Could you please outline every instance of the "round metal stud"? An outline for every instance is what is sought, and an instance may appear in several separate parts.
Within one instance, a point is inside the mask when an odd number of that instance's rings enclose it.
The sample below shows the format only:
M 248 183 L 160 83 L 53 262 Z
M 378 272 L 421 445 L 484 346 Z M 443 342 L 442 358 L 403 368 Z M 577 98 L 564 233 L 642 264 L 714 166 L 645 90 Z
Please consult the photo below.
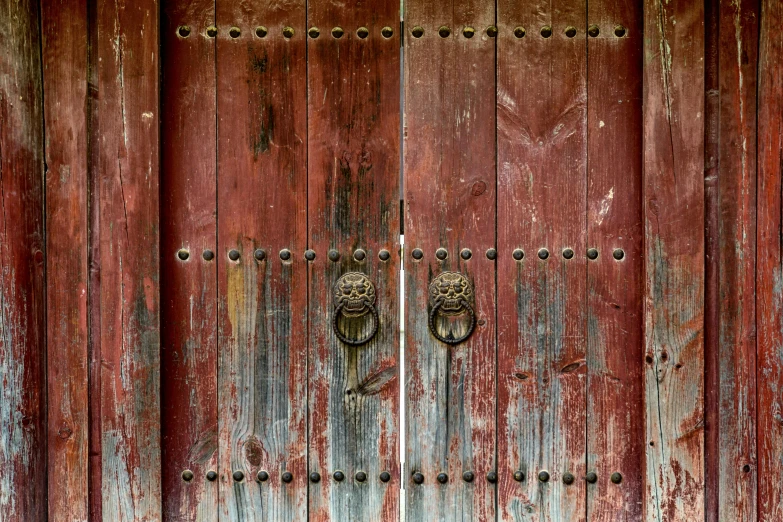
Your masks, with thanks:
M 361 27 L 357 29 L 357 36 L 361 39 L 366 39 L 369 35 L 369 30 L 365 27 Z
M 450 36 L 451 32 L 450 33 L 450 28 L 446 26 L 442 26 L 438 29 L 438 33 L 441 38 L 446 38 Z
M 545 248 L 541 248 L 543 249 L 539 249 L 538 253 L 538 257 L 542 260 L 546 260 L 549 256 L 549 251 Z
M 266 482 L 269 478 L 269 474 L 268 472 L 264 470 L 260 470 L 257 474 L 257 480 L 261 482 Z
M 413 258 L 417 260 L 421 260 L 423 257 L 423 252 L 421 249 L 417 248 L 412 250 L 411 254 Z
M 464 481 L 469 483 L 473 481 L 475 477 L 473 472 L 471 471 L 466 471 L 462 473 L 462 478 Z
M 492 25 L 487 28 L 486 34 L 490 37 L 495 38 L 498 34 L 498 29 L 496 26 Z
M 185 25 L 183 26 L 179 26 L 177 32 L 179 36 L 183 38 L 187 38 L 190 34 L 191 30 L 190 26 Z
M 182 472 L 181 476 L 182 478 L 185 482 L 189 482 L 193 480 L 194 476 L 193 472 L 191 470 L 187 469 Z
M 341 38 L 344 34 L 344 30 L 340 27 L 334 27 L 331 31 L 332 36 L 337 39 Z
M 520 482 L 524 481 L 525 477 L 524 473 L 520 470 L 514 472 L 513 477 L 515 481 Z
M 416 38 L 420 38 L 422 37 L 424 33 L 424 29 L 420 26 L 415 26 L 412 30 L 412 35 Z
M 461 258 L 465 260 L 469 260 L 472 256 L 472 251 L 466 248 L 461 250 L 460 254 Z
M 622 477 L 621 473 L 617 472 L 614 472 L 610 477 L 611 482 L 615 484 L 620 484 L 622 481 Z
M 261 261 L 265 259 L 265 251 L 262 249 L 256 249 L 254 252 L 254 257 L 257 261 Z
M 424 482 L 424 478 L 423 474 L 419 472 L 415 472 L 412 476 L 412 478 L 413 482 L 417 484 L 421 484 Z
M 203 251 L 202 256 L 204 260 L 209 261 L 213 260 L 214 258 L 214 252 L 211 250 L 207 249 Z
M 379 253 L 379 259 L 382 261 L 388 261 L 390 258 L 390 254 L 388 250 L 384 249 L 382 249 Z
M 293 28 L 289 26 L 288 26 L 284 28 L 282 32 L 285 38 L 289 39 L 293 37 L 295 32 Z
M 574 250 L 570 248 L 567 248 L 563 250 L 562 254 L 565 259 L 572 259 L 574 256 Z
M 285 471 L 287 472 L 282 473 L 281 478 L 282 481 L 287 484 L 292 482 L 293 478 L 293 474 L 291 472 Z
M 442 484 L 444 484 L 448 482 L 448 475 L 445 473 L 441 473 L 437 475 L 437 481 Z
M 241 30 L 237 27 L 231 27 L 229 31 L 229 35 L 233 38 L 235 39 L 240 37 L 241 35 Z
M 354 256 L 353 256 L 356 261 L 363 261 L 366 257 L 366 252 L 362 249 L 358 249 L 354 252 Z
M 598 250 L 594 248 L 590 248 L 589 250 L 588 248 L 587 255 L 588 259 L 593 260 L 597 259 L 599 256 Z
M 563 474 L 562 479 L 563 483 L 567 485 L 570 485 L 574 483 L 575 479 L 574 475 L 569 472 L 567 472 Z
M 335 262 L 339 260 L 340 259 L 340 255 L 338 251 L 333 249 L 328 252 L 328 257 L 331 261 Z
M 524 257 L 524 252 L 520 249 L 515 249 L 512 254 L 513 258 L 518 261 L 522 260 Z
M 550 477 L 550 475 L 547 471 L 543 470 L 538 473 L 538 480 L 545 483 L 549 481 Z
M 614 259 L 617 260 L 622 260 L 624 257 L 624 253 L 623 249 L 617 248 L 618 249 L 614 249 L 613 254 Z
M 366 481 L 367 479 L 367 475 L 364 471 L 360 471 L 355 474 L 355 480 L 358 482 L 362 483 Z
M 441 260 L 445 260 L 448 256 L 448 254 L 447 250 L 443 248 L 438 248 L 440 249 L 437 249 L 435 254 L 437 259 Z
M 268 29 L 264 26 L 259 26 L 255 29 L 255 33 L 257 37 L 262 38 L 266 37 L 268 33 Z
M 178 258 L 183 261 L 187 260 L 189 257 L 189 251 L 185 249 L 180 249 L 177 253 Z
M 589 36 L 594 38 L 598 36 L 599 36 L 600 32 L 599 26 L 595 25 L 590 25 L 587 32 Z
M 388 26 L 382 28 L 381 33 L 384 38 L 388 39 L 392 37 L 394 33 L 392 28 Z
M 206 33 L 208 37 L 213 38 L 217 36 L 218 32 L 218 30 L 216 26 L 210 26 L 206 29 Z
M 345 478 L 345 476 L 343 472 L 338 470 L 333 473 L 333 479 L 339 482 L 343 481 Z
M 291 258 L 291 253 L 288 249 L 284 249 L 279 252 L 279 256 L 281 260 L 286 261 L 290 260 Z
M 486 251 L 486 255 L 487 259 L 491 260 L 495 260 L 497 257 L 497 251 L 495 248 L 491 248 Z
M 616 25 L 614 31 L 615 36 L 620 37 L 624 37 L 626 34 L 626 29 L 625 27 L 621 25 Z
M 228 256 L 231 261 L 238 261 L 240 257 L 240 252 L 235 249 L 233 249 L 229 251 Z
M 489 483 L 496 483 L 498 477 L 496 472 L 494 471 L 490 471 L 492 472 L 487 473 L 486 478 Z
M 312 472 L 309 476 L 311 482 L 314 483 L 319 483 L 321 479 L 321 478 L 320 474 L 316 472 Z
M 547 26 L 542 27 L 540 33 L 542 37 L 547 38 L 551 37 L 552 35 L 552 27 L 547 25 Z
M 206 478 L 208 481 L 213 482 L 218 478 L 218 476 L 217 472 L 213 470 L 209 470 L 206 474 Z
M 382 482 L 386 483 L 390 481 L 391 480 L 391 476 L 389 472 L 384 471 L 384 472 L 381 473 L 379 477 Z
M 242 471 L 238 470 L 233 472 L 232 476 L 235 482 L 241 482 L 244 478 L 244 474 Z
M 312 250 L 307 250 L 304 255 L 306 260 L 309 261 L 314 261 L 316 257 L 316 253 Z
M 588 472 L 585 477 L 585 480 L 589 483 L 593 484 L 597 482 L 598 478 L 596 473 L 594 472 Z
M 516 38 L 522 38 L 525 36 L 526 32 L 525 28 L 521 26 L 519 26 L 514 29 L 513 33 Z
M 576 36 L 577 32 L 576 28 L 572 26 L 568 26 L 565 31 L 565 35 L 569 38 L 573 38 Z
M 311 27 L 308 31 L 308 35 L 313 39 L 314 39 L 318 38 L 320 34 L 320 30 L 316 27 Z
M 463 36 L 468 39 L 472 38 L 475 34 L 475 29 L 472 27 L 468 26 L 463 29 Z

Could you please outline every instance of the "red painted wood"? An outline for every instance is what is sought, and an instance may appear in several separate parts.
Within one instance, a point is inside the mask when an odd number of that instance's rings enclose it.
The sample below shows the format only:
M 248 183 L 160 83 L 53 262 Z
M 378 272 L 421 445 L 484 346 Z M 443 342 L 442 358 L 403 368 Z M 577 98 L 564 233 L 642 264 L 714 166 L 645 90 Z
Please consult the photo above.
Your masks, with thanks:
M 5 2 L 0 9 L 0 107 L 0 442 L 0 520 L 12 522 L 44 521 L 47 513 L 46 488 L 45 335 L 43 203 L 44 156 L 40 40 L 37 2 Z
M 87 90 L 88 50 L 87 5 L 81 1 L 42 2 L 41 22 L 46 135 L 46 169 L 47 341 L 48 475 L 61 478 L 48 484 L 48 520 L 85 521 L 88 517 L 88 452 L 89 428 L 88 405 L 88 264 L 87 251 L 88 137 Z
M 495 261 L 487 258 L 486 252 L 495 246 L 496 202 L 495 123 L 495 39 L 485 31 L 495 24 L 495 6 L 491 1 L 435 2 L 413 0 L 405 3 L 405 240 L 405 268 L 406 456 L 406 521 L 470 519 L 490 520 L 495 518 L 495 486 L 486 479 L 487 474 L 496 471 L 495 387 L 496 354 Z M 477 326 L 468 341 L 451 346 L 438 341 L 429 330 L 429 284 L 444 271 L 460 272 L 472 285 Z M 415 484 L 411 476 L 418 471 L 424 475 L 424 484 Z M 443 260 L 436 258 L 436 249 L 446 249 L 448 256 Z M 448 474 L 448 484 L 440 484 L 436 478 L 441 473 Z M 464 482 L 463 472 L 473 472 L 474 482 Z M 419 39 L 412 34 L 417 25 L 425 31 Z M 412 258 L 414 248 L 423 252 L 422 260 Z M 467 260 L 461 257 L 461 250 L 468 249 L 473 255 Z M 439 35 L 441 25 L 450 29 L 447 37 Z M 466 27 L 475 30 L 471 39 L 464 35 Z
M 534 513 L 538 520 L 585 520 L 585 451 L 587 276 L 586 240 L 587 52 L 584 26 L 586 3 L 540 2 L 530 5 L 501 1 L 498 5 L 498 22 L 502 29 L 498 42 L 498 403 L 499 517 L 505 520 L 522 520 Z M 518 470 L 525 474 L 525 482 L 518 483 L 511 477 Z M 524 250 L 524 259 L 516 261 L 511 253 L 516 249 Z M 567 472 L 577 479 L 569 486 L 561 480 Z M 513 32 L 515 27 L 525 28 L 525 36 L 519 39 Z M 541 471 L 549 472 L 549 482 L 537 480 Z M 546 39 L 541 30 L 551 25 L 552 35 Z M 573 38 L 565 34 L 568 26 L 577 28 Z M 549 256 L 542 260 L 537 253 L 548 248 Z M 563 256 L 564 249 L 575 251 L 572 259 Z
M 162 88 L 161 119 L 162 123 L 161 222 L 161 431 L 163 510 L 165 520 L 209 521 L 218 519 L 218 483 L 206 480 L 207 471 L 217 471 L 217 298 L 216 259 L 205 259 L 205 251 L 215 252 L 217 236 L 216 155 L 216 113 L 215 38 L 207 33 L 215 22 L 214 1 L 186 2 L 171 0 L 162 4 Z M 181 477 L 185 470 L 191 471 L 195 477 L 188 483 Z M 180 250 L 186 252 L 186 259 L 180 259 Z
M 93 145 L 98 148 L 94 190 L 99 193 L 99 229 L 97 238 L 100 264 L 100 286 L 95 295 L 100 300 L 89 304 L 100 308 L 100 329 L 98 341 L 92 348 L 100 353 L 100 415 L 101 491 L 91 491 L 102 499 L 102 519 L 117 521 L 152 521 L 161 519 L 159 321 L 159 146 L 158 5 L 154 0 L 143 0 L 130 4 L 98 2 L 96 17 L 97 93 L 97 127 L 91 129 Z
M 645 406 L 646 436 L 644 518 L 651 521 L 698 520 L 704 519 L 704 408 L 703 404 L 704 368 L 703 328 L 704 324 L 704 113 L 704 5 L 688 2 L 664 3 L 648 0 L 644 4 L 644 120 L 645 296 Z
M 758 455 L 758 521 L 770 522 L 783 519 L 783 492 L 780 487 L 779 477 L 783 474 L 783 431 L 781 383 L 783 383 L 783 357 L 780 352 L 783 341 L 783 239 L 783 100 L 783 34 L 780 30 L 783 19 L 783 4 L 777 1 L 761 1 L 758 90 L 758 143 L 757 284 L 756 302 L 758 337 L 757 347 L 758 407 L 757 441 Z
M 637 414 L 643 409 L 642 373 L 644 368 L 642 291 L 643 287 L 642 164 L 642 5 L 634 1 L 601 0 L 588 2 L 588 27 L 597 26 L 600 33 L 587 39 L 587 107 L 587 247 L 598 249 L 599 257 L 587 263 L 587 471 L 597 473 L 597 483 L 587 485 L 587 520 L 594 521 L 640 520 L 642 516 L 643 482 L 642 457 L 645 443 L 643 417 Z M 612 473 L 621 473 L 622 483 L 614 484 L 611 480 Z M 618 261 L 613 254 L 618 248 L 622 256 Z
M 316 260 L 309 262 L 309 470 L 321 474 L 322 481 L 310 485 L 309 510 L 310 520 L 397 520 L 399 509 L 399 392 L 398 369 L 399 335 L 399 96 L 400 92 L 399 45 L 399 1 L 345 2 L 333 0 L 311 0 L 308 4 L 307 24 L 321 32 L 317 38 L 308 37 L 308 247 L 316 253 Z M 334 309 L 333 285 L 346 271 L 366 274 L 375 287 L 375 305 L 379 319 L 378 332 L 369 343 L 352 347 L 338 340 L 331 328 Z M 347 328 L 346 335 L 361 335 L 370 327 L 366 320 Z M 330 477 L 337 470 L 344 472 L 346 479 L 339 483 Z M 389 472 L 392 478 L 387 484 L 379 479 L 381 472 Z M 380 33 L 385 26 L 391 28 L 394 34 L 388 39 Z M 327 253 L 333 248 L 341 257 L 332 262 Z M 336 39 L 331 31 L 339 26 L 345 34 Z M 366 483 L 355 480 L 358 472 L 367 473 Z M 364 260 L 354 258 L 358 248 L 366 253 Z M 386 261 L 378 257 L 383 249 L 390 254 Z M 359 35 L 360 26 L 368 30 L 365 39 Z M 304 252 L 295 251 L 297 263 Z
M 221 520 L 305 520 L 307 510 L 307 401 L 306 397 L 307 375 L 307 279 L 305 261 L 307 202 L 306 156 L 307 146 L 305 1 L 248 4 L 222 0 L 217 5 L 218 204 L 218 244 L 216 250 L 218 281 L 219 366 L 218 371 L 218 431 Z M 255 480 L 260 469 L 270 474 L 266 483 Z M 291 251 L 290 260 L 282 261 L 278 253 L 285 248 Z M 283 472 L 293 473 L 293 481 L 285 485 L 281 479 Z M 265 26 L 268 32 L 262 39 L 255 33 L 258 26 Z M 291 39 L 282 34 L 287 25 L 295 30 Z M 236 482 L 231 475 L 240 470 L 245 478 Z M 235 262 L 227 256 L 234 249 L 240 256 Z M 253 257 L 256 249 L 265 253 L 262 261 Z M 236 38 L 231 35 L 232 26 L 241 32 Z

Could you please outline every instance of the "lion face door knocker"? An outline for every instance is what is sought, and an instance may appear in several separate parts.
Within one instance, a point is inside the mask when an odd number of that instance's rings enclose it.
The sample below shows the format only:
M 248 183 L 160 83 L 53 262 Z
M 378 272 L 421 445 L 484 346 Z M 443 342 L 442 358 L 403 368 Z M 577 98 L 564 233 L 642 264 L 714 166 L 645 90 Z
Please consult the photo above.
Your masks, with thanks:
M 429 303 L 430 307 L 429 322 L 429 328 L 434 337 L 442 342 L 453 345 L 463 342 L 472 334 L 476 323 L 475 313 L 471 303 L 473 296 L 473 289 L 467 278 L 459 272 L 442 272 L 431 282 L 429 289 Z
M 359 346 L 367 343 L 374 337 L 378 329 L 379 321 L 377 312 L 374 306 L 376 297 L 374 285 L 364 273 L 350 272 L 343 275 L 338 279 L 333 288 L 334 306 L 332 325 L 335 334 L 339 340 L 348 345 Z M 367 324 L 368 317 L 371 323 Z

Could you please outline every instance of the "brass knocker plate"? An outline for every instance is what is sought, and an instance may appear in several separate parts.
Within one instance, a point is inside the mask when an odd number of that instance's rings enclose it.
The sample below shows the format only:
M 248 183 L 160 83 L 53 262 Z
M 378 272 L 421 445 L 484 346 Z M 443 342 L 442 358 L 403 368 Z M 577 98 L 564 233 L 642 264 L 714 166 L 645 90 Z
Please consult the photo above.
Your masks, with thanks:
M 443 272 L 432 281 L 429 287 L 429 299 L 430 311 L 428 325 L 433 336 L 442 342 L 453 345 L 463 342 L 471 335 L 475 327 L 476 321 L 475 312 L 471 304 L 473 297 L 473 289 L 471 284 L 463 274 L 455 272 Z
M 332 323 L 334 333 L 340 341 L 349 345 L 358 346 L 368 343 L 378 331 L 379 319 L 374 305 L 376 297 L 374 285 L 365 274 L 357 272 L 348 272 L 341 276 L 333 286 L 334 307 Z M 373 324 L 367 332 L 366 319 L 368 315 Z M 358 334 L 356 337 L 350 334 Z

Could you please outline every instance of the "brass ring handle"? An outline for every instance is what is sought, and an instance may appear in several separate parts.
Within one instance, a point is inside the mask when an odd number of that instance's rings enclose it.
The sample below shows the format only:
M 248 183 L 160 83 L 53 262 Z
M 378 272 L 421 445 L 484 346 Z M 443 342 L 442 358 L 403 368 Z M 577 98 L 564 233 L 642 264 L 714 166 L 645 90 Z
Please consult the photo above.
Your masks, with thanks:
M 443 300 L 436 301 L 432 307 L 429 317 L 428 325 L 431 332 L 435 338 L 444 343 L 452 345 L 458 344 L 468 339 L 474 330 L 476 323 L 475 312 L 473 308 L 466 299 L 462 298 L 461 297 L 460 302 L 467 311 L 470 316 L 470 325 L 467 332 L 461 337 L 454 339 L 447 338 L 440 335 L 435 327 L 434 321 L 443 303 Z
M 363 338 L 357 339 L 351 339 L 346 337 L 339 329 L 338 320 L 346 303 L 341 303 L 335 308 L 332 323 L 333 330 L 338 339 L 344 343 L 353 346 L 359 346 L 367 343 L 374 337 L 378 330 L 379 320 L 377 312 L 373 304 L 367 304 L 366 306 L 368 307 L 373 319 L 373 326 L 371 332 Z

